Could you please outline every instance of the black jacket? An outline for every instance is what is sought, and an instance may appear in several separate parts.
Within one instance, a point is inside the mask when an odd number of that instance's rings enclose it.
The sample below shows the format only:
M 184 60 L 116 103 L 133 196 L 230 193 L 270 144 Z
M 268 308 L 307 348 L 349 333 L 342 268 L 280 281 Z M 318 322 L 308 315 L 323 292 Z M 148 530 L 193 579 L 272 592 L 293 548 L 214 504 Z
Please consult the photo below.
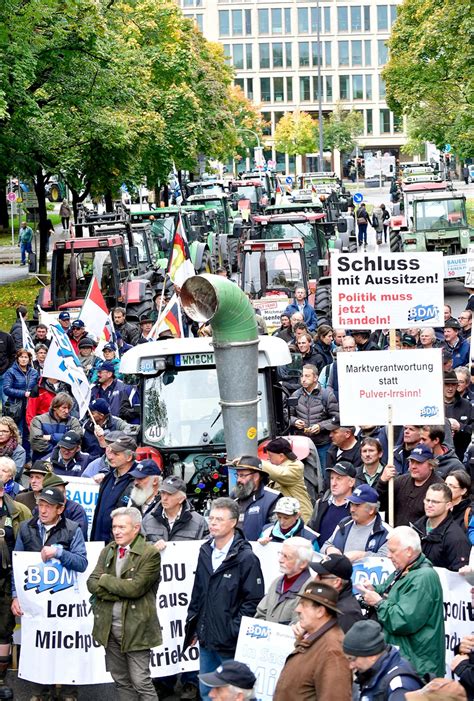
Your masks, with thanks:
M 457 456 L 453 448 L 448 448 L 446 452 L 436 458 L 438 465 L 435 471 L 437 475 L 443 479 L 445 479 L 449 473 L 458 470 L 463 470 L 464 466 Z
M 470 551 L 471 547 L 466 534 L 453 520 L 452 516 L 448 514 L 448 517 L 438 526 L 428 533 L 426 532 L 427 520 L 426 515 L 414 523 L 413 527 L 420 533 L 423 554 L 429 559 L 433 566 L 445 568 L 452 571 L 457 571 L 463 566 L 469 563 Z
M 462 529 L 466 533 L 472 511 L 472 503 L 470 497 L 466 497 L 453 507 L 451 514 L 454 522 L 458 524 Z
M 15 360 L 16 349 L 14 341 L 11 335 L 4 331 L 0 331 L 0 374 L 2 374 L 12 365 Z
M 325 365 L 331 364 L 334 360 L 331 350 L 331 346 L 326 345 L 320 340 L 314 344 L 312 353 L 315 358 L 316 362 L 313 363 L 317 366 L 319 373 Z
M 330 441 L 329 432 L 332 427 L 332 418 L 339 419 L 339 406 L 332 389 L 322 389 L 319 383 L 309 395 L 302 387 L 295 392 L 292 397 L 298 400 L 297 405 L 289 409 L 291 432 L 299 435 L 303 435 L 303 431 L 295 428 L 294 423 L 299 419 L 303 420 L 306 426 L 317 424 L 321 425 L 319 433 L 310 436 L 315 445 L 325 445 Z
M 453 441 L 456 454 L 462 461 L 465 452 L 470 444 L 474 418 L 474 411 L 470 401 L 461 397 L 457 391 L 453 403 L 449 404 L 445 403 L 445 415 L 446 419 L 454 418 L 460 423 L 460 430 L 454 434 Z
M 339 625 L 345 634 L 348 632 L 354 623 L 363 619 L 364 617 L 359 603 L 353 594 L 352 589 L 352 582 L 350 581 L 340 590 L 337 606 L 340 612 L 337 616 Z
M 200 644 L 209 650 L 213 650 L 225 655 L 234 656 L 242 616 L 254 616 L 258 604 L 264 595 L 264 582 L 259 560 L 253 553 L 250 543 L 245 539 L 240 531 L 236 530 L 235 536 L 227 556 L 214 573 L 212 567 L 212 538 L 203 544 L 200 550 L 193 589 L 187 617 L 187 629 L 195 630 Z
M 263 485 L 260 485 L 259 489 L 248 499 L 240 503 L 238 499 L 237 502 L 241 511 L 239 522 L 239 526 L 248 540 L 255 541 L 259 538 L 265 525 L 269 523 L 276 503 L 281 496 L 281 493 Z

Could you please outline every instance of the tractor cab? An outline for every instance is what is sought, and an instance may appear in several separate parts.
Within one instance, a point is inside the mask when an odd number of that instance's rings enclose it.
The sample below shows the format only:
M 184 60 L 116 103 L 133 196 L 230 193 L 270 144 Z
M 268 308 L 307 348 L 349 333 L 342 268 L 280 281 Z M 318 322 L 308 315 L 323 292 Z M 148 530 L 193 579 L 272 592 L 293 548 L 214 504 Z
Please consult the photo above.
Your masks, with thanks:
M 265 206 L 269 204 L 269 199 L 263 187 L 261 180 L 242 180 L 240 181 L 232 181 L 230 186 L 231 206 L 241 214 L 242 218 L 248 220 L 251 214 L 255 214 L 264 211 Z

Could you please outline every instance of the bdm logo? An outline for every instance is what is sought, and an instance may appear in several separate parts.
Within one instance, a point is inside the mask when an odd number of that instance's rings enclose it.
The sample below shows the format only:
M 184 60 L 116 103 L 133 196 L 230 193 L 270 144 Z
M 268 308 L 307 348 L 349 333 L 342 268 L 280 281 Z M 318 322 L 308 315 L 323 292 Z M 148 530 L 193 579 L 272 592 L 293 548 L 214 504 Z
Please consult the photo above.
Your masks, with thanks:
M 26 574 L 24 589 L 29 590 L 35 589 L 37 594 L 47 591 L 55 593 L 77 586 L 77 573 L 66 569 L 59 561 L 55 562 L 50 561 L 47 563 L 41 563 L 28 567 L 25 573 Z

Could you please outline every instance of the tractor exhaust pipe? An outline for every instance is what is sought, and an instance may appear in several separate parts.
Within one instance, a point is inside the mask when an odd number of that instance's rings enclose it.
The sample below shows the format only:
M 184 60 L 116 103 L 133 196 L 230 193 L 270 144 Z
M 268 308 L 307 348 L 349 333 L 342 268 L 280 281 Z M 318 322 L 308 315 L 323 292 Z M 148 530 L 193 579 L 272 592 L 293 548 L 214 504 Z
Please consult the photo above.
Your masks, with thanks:
M 220 276 L 208 274 L 203 274 L 188 278 L 181 289 L 180 298 L 184 310 L 191 319 L 201 323 L 210 322 L 213 333 L 213 341 L 227 453 L 228 460 L 232 460 L 243 455 L 257 455 L 258 356 L 258 329 L 254 310 L 248 298 L 236 284 Z

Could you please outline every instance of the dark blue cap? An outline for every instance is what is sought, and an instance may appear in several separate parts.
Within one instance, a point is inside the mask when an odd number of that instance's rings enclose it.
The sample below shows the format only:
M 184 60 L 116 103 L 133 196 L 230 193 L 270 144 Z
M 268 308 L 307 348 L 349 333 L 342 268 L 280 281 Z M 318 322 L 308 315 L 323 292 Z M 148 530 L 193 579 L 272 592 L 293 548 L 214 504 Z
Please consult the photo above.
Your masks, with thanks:
M 256 677 L 246 664 L 232 660 L 226 660 L 213 672 L 199 675 L 199 679 L 207 686 L 217 688 L 215 687 L 233 686 L 239 689 L 248 690 L 253 689 L 256 683 Z
M 154 460 L 150 459 L 145 459 L 140 462 L 137 465 L 134 469 L 129 472 L 130 476 L 136 479 L 141 479 L 145 478 L 149 476 L 157 476 L 161 475 L 161 471 L 157 464 Z
M 85 328 L 85 324 L 81 319 L 77 319 L 72 322 L 72 327 L 75 328 Z
M 59 317 L 58 315 L 59 320 L 70 320 L 70 313 L 66 311 L 62 311 L 61 313 L 60 311 Z
M 429 447 L 424 444 L 420 443 L 412 450 L 409 456 L 409 460 L 414 460 L 418 462 L 423 462 L 434 459 L 433 453 Z
M 105 361 L 99 366 L 98 370 L 99 374 L 102 371 L 106 371 L 110 372 L 115 373 L 115 363 L 109 361 Z
M 347 497 L 347 501 L 356 504 L 369 503 L 376 504 L 379 500 L 378 494 L 376 490 L 371 487 L 367 484 L 362 484 L 355 488 L 351 496 Z
M 96 411 L 107 416 L 110 412 L 110 408 L 108 402 L 104 399 L 101 398 L 94 400 L 90 403 L 89 408 L 92 411 Z

